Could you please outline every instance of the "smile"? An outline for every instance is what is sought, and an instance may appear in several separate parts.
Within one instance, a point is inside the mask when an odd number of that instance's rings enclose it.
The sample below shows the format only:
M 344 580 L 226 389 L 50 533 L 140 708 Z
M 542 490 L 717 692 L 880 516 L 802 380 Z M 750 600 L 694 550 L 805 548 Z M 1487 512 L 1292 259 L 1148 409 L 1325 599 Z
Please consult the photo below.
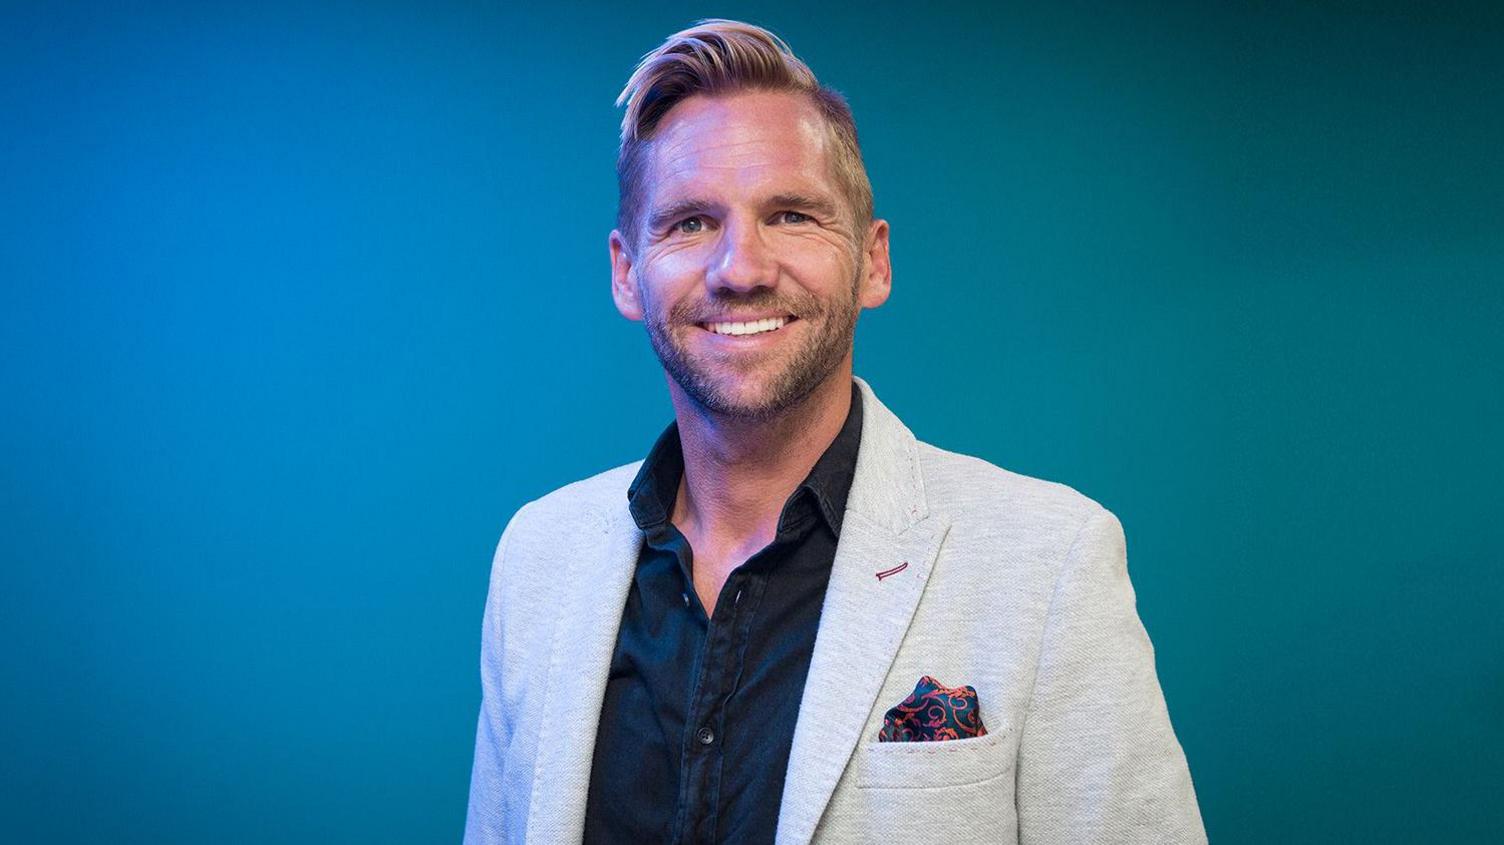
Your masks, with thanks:
M 741 322 L 720 322 L 700 323 L 701 327 L 710 332 L 721 335 L 741 336 L 759 334 L 775 331 L 783 327 L 794 318 L 784 316 Z

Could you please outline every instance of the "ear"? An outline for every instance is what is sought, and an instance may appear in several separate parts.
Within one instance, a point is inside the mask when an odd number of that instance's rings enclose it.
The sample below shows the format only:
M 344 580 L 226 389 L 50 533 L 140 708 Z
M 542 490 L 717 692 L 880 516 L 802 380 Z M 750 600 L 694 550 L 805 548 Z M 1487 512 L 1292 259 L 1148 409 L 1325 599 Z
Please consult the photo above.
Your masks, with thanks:
M 639 321 L 643 319 L 643 313 L 635 283 L 631 277 L 632 261 L 624 235 L 618 230 L 613 230 L 609 236 L 609 245 L 611 265 L 611 289 L 614 302 L 619 312 L 629 320 Z
M 874 219 L 868 229 L 864 249 L 864 270 L 859 289 L 859 303 L 864 308 L 875 308 L 883 304 L 890 294 L 892 273 L 889 249 L 889 224 L 883 219 Z

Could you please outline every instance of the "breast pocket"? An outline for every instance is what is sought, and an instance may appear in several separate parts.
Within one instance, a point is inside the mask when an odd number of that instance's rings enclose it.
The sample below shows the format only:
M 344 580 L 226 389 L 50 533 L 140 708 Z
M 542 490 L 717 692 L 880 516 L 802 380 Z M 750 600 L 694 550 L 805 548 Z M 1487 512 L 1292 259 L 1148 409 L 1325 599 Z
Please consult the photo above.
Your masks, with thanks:
M 994 731 L 980 737 L 941 741 L 869 742 L 858 748 L 857 789 L 919 789 L 963 786 L 991 781 L 1011 772 L 1016 748 L 1012 731 Z
M 1017 732 L 996 731 L 980 737 L 944 741 L 863 743 L 855 754 L 855 788 L 845 795 L 853 841 L 903 841 L 1017 843 L 1014 760 L 1017 748 Z

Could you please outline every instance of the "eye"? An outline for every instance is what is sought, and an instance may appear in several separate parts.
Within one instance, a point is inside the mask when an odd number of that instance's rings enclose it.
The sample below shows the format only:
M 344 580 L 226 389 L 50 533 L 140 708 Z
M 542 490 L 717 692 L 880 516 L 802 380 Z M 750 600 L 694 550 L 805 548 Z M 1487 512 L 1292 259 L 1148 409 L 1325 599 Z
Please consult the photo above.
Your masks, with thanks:
M 675 232 L 686 234 L 693 234 L 698 233 L 704 230 L 705 224 L 703 219 L 697 216 L 687 218 L 676 223 L 673 228 Z
M 789 210 L 780 212 L 776 218 L 779 222 L 787 224 L 796 224 L 808 222 L 812 220 L 810 216 L 798 211 Z

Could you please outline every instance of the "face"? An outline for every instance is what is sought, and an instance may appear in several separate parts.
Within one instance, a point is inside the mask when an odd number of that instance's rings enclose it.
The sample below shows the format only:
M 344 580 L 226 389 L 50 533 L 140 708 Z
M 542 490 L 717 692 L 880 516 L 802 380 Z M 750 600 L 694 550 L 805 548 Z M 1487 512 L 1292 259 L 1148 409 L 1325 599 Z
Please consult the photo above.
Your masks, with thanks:
M 624 317 L 644 321 L 651 342 L 673 385 L 704 410 L 741 418 L 768 418 L 792 407 L 831 379 L 849 379 L 854 329 L 860 308 L 880 305 L 887 297 L 889 281 L 886 222 L 856 221 L 831 168 L 826 129 L 816 109 L 805 97 L 786 93 L 751 92 L 722 97 L 693 96 L 676 105 L 660 123 L 649 154 L 648 187 L 635 243 L 627 243 L 620 232 L 612 232 L 613 298 Z

